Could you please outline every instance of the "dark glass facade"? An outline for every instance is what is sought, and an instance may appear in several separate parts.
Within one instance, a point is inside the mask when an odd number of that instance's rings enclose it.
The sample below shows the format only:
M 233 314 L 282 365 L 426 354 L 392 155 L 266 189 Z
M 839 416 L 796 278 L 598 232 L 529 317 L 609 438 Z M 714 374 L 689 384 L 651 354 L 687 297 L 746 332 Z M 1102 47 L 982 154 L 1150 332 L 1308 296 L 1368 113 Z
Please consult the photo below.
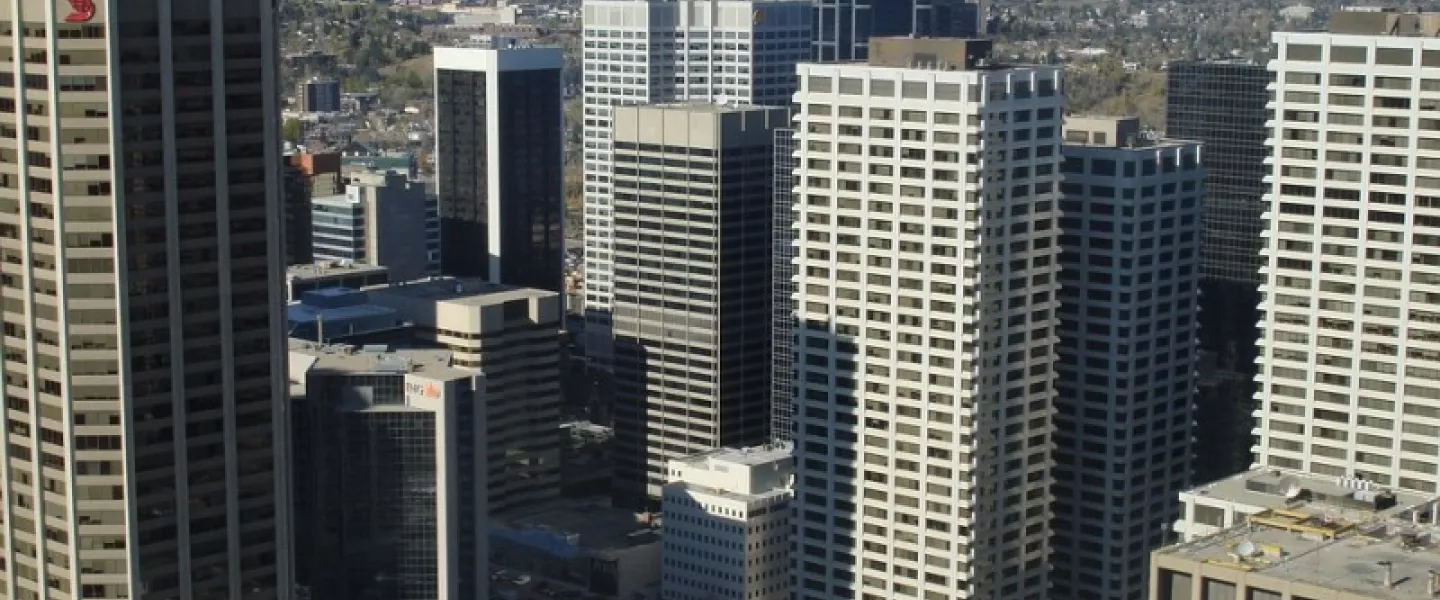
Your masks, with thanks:
M 798 161 L 794 154 L 794 129 L 780 129 L 775 132 L 774 145 L 774 203 L 772 211 L 773 280 L 772 389 L 771 401 L 772 411 L 771 436 L 776 442 L 791 440 L 794 405 L 794 389 L 795 301 L 792 297 L 795 291 L 793 259 L 796 255 L 794 223 L 795 178 L 794 169 Z
M 1204 258 L 1201 309 L 1201 356 L 1197 421 L 1196 482 L 1210 481 L 1250 467 L 1251 439 L 1259 294 L 1265 184 L 1265 166 L 1270 74 L 1264 65 L 1226 62 L 1178 62 L 1168 65 L 1167 137 L 1203 142 L 1202 155 L 1207 171 L 1203 240 Z
M 504 150 L 499 159 L 501 177 L 499 214 L 501 239 L 488 241 L 490 245 L 499 248 L 500 274 L 490 280 L 504 284 L 563 293 L 564 262 L 563 135 L 563 117 L 560 69 L 550 70 L 505 71 L 500 74 L 500 105 L 499 109 L 500 145 Z
M 564 239 L 563 160 L 561 73 L 559 69 L 515 70 L 496 73 L 442 69 L 437 72 L 437 173 L 441 230 L 441 271 L 446 275 L 483 278 L 496 283 L 562 292 Z M 498 135 L 498 146 L 506 150 L 498 156 L 489 155 L 488 141 Z M 490 220 L 499 219 L 500 239 L 490 239 Z M 490 178 L 499 177 L 498 198 L 491 198 Z M 497 106 L 489 105 L 488 86 L 496 86 Z M 499 272 L 491 273 L 497 263 Z
M 490 164 L 486 142 L 487 76 L 485 72 L 441 69 L 436 72 L 436 164 L 438 199 L 441 227 L 441 270 L 443 274 L 461 277 L 484 277 L 488 276 L 487 231 L 485 223 L 490 199 L 486 183 Z
M 957 0 L 815 0 L 814 57 L 817 61 L 826 62 L 861 60 L 868 58 L 869 38 L 913 35 L 927 37 L 974 37 L 980 33 L 985 10 L 983 4 Z

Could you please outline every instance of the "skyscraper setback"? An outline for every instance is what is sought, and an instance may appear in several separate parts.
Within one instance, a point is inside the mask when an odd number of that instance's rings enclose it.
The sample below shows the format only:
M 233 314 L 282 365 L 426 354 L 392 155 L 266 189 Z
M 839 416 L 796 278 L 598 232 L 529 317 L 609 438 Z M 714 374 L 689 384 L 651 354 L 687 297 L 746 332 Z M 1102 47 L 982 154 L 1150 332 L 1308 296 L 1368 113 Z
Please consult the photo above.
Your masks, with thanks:
M 1055 359 L 1059 323 L 1058 196 L 1062 99 L 1059 67 L 1005 67 L 988 63 L 990 44 L 984 40 L 872 39 L 869 64 L 801 65 L 796 128 L 796 309 L 800 320 L 795 361 L 796 532 L 794 594 L 803 600 L 888 598 L 1043 598 L 1047 590 Z
M 0 78 L 0 295 L 3 299 L 3 374 L 8 422 L 4 442 L 4 588 L 10 597 L 229 599 L 290 597 L 284 443 L 285 349 L 282 326 L 283 270 L 276 22 L 271 1 L 184 2 L 148 0 L 75 4 L 28 0 L 0 5 L 0 33 L 8 43 Z

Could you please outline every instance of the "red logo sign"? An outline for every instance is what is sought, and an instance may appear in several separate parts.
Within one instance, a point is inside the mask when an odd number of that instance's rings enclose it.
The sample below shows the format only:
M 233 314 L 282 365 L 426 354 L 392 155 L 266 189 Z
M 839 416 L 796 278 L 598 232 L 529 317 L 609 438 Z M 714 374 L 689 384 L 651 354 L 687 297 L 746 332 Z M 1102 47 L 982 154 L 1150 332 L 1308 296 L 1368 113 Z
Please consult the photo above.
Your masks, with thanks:
M 67 0 L 72 12 L 63 18 L 66 23 L 85 23 L 91 21 L 95 16 L 97 9 L 95 0 Z
M 433 384 L 426 384 L 423 390 L 424 396 L 430 399 L 438 399 L 440 396 L 440 391 L 438 387 Z

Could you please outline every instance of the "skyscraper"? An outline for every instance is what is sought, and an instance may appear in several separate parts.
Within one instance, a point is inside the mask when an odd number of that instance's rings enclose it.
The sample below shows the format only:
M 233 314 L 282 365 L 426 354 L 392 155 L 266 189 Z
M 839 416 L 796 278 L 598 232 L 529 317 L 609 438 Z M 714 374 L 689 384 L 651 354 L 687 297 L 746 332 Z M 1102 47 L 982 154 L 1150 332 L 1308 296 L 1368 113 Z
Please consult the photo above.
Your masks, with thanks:
M 17 2 L 0 5 L 0 23 L 12 58 L 0 67 L 0 236 L 3 372 L 7 411 L 3 535 L 5 596 L 19 598 L 283 599 L 291 595 L 284 412 L 283 261 L 276 30 L 272 1 L 183 2 L 139 0 L 132 2 Z
M 953 0 L 816 0 L 813 58 L 821 62 L 863 60 L 868 56 L 870 40 L 879 37 L 912 35 L 916 37 L 974 37 L 985 33 L 987 3 L 983 1 Z
M 436 166 L 441 222 L 441 272 L 458 277 L 485 277 L 489 282 L 563 293 L 564 262 L 563 117 L 561 78 L 563 58 L 560 48 L 525 47 L 501 37 L 488 48 L 437 48 L 435 54 L 436 82 Z
M 989 41 L 891 38 L 872 40 L 869 64 L 801 65 L 797 103 L 796 306 L 800 320 L 795 366 L 796 504 L 795 593 L 799 599 L 870 598 L 1043 598 L 1047 590 L 1055 354 L 1059 331 L 1058 192 L 1063 104 L 1059 67 L 1004 67 L 989 62 Z
M 1264 220 L 1265 165 L 1270 77 L 1264 65 L 1233 62 L 1172 62 L 1168 68 L 1166 136 L 1202 142 L 1207 173 L 1203 236 L 1204 256 L 1201 302 L 1201 355 L 1197 423 L 1197 446 L 1205 449 L 1196 460 L 1196 480 L 1209 481 L 1245 469 L 1250 465 L 1250 418 L 1254 393 L 1256 323 L 1260 318 L 1259 310 Z
M 1264 367 L 1258 378 L 1255 449 L 1257 467 L 1363 479 L 1369 484 L 1434 494 L 1440 477 L 1440 309 L 1440 133 L 1440 15 L 1386 12 L 1336 12 L 1328 33 L 1274 33 L 1277 56 L 1270 66 L 1275 76 L 1271 178 L 1269 182 L 1261 334 L 1258 348 Z
M 584 151 L 586 355 L 594 365 L 608 371 L 613 350 L 610 316 L 613 278 L 610 152 L 611 106 L 680 101 L 720 101 L 787 107 L 795 87 L 795 64 L 810 58 L 811 3 L 803 0 L 590 0 L 584 2 L 584 41 L 585 103 Z
M 771 251 L 772 164 L 775 129 L 787 125 L 788 109 L 686 104 L 613 108 L 613 157 L 615 390 L 613 458 L 616 500 L 627 505 L 660 496 L 670 461 L 723 447 L 744 447 L 766 443 L 770 425 Z
M 1178 494 L 1190 483 L 1196 370 L 1204 171 L 1199 144 L 1142 137 L 1138 120 L 1072 116 L 1066 119 L 1061 210 L 1061 333 L 1056 428 L 1055 507 L 1051 600 L 1125 600 L 1144 596 L 1149 552 L 1161 545 L 1178 513 Z

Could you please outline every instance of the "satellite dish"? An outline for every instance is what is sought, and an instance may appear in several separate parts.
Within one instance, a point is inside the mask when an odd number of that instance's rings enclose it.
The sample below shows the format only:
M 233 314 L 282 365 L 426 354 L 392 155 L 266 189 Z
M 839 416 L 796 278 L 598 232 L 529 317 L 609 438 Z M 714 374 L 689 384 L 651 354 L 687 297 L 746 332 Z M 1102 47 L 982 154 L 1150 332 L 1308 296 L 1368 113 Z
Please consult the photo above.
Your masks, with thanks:
M 1285 477 L 1279 482 L 1279 486 L 1284 497 L 1292 500 L 1298 498 L 1304 492 L 1304 488 L 1300 481 L 1294 477 Z
M 1248 539 L 1241 540 L 1235 548 L 1235 554 L 1241 557 L 1252 557 L 1259 553 L 1259 549 L 1254 542 Z

